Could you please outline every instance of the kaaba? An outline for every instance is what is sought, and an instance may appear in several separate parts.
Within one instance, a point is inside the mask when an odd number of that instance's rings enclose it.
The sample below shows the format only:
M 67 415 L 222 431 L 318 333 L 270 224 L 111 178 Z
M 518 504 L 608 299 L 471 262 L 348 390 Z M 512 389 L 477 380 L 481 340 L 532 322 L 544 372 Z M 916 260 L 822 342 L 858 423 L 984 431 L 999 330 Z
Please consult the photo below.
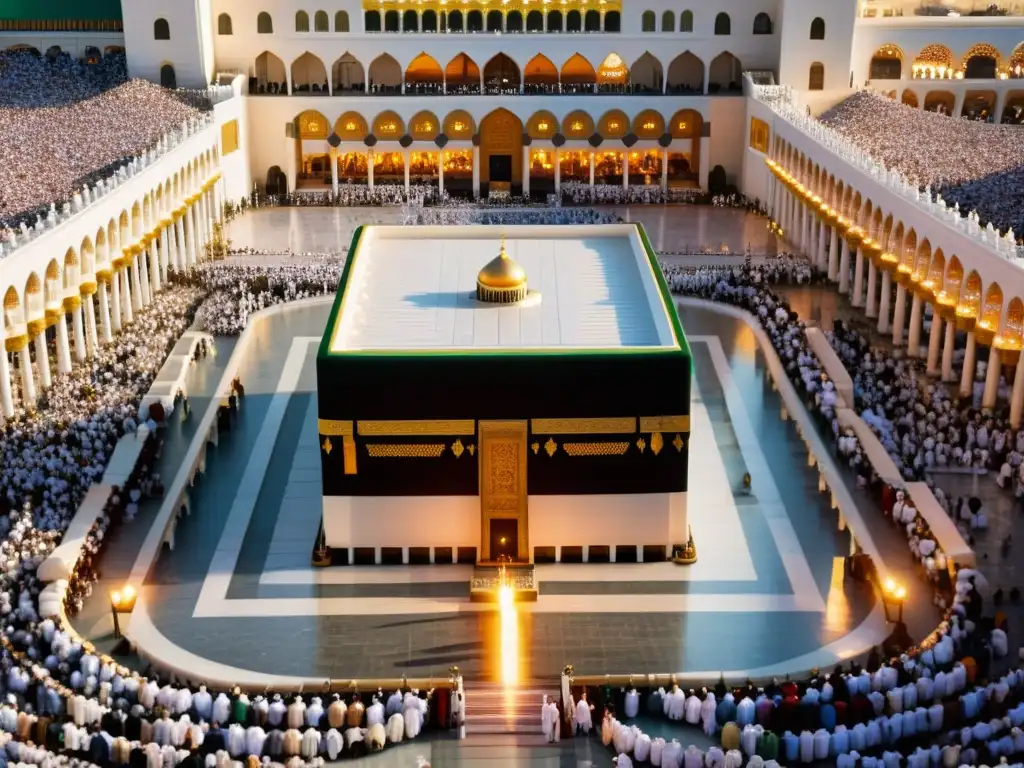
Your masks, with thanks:
M 663 560 L 687 543 L 686 505 L 691 373 L 690 351 L 670 293 L 641 225 L 612 225 L 416 227 L 365 226 L 356 231 L 317 357 L 318 424 L 323 486 L 322 552 L 329 548 L 334 562 L 510 562 Z

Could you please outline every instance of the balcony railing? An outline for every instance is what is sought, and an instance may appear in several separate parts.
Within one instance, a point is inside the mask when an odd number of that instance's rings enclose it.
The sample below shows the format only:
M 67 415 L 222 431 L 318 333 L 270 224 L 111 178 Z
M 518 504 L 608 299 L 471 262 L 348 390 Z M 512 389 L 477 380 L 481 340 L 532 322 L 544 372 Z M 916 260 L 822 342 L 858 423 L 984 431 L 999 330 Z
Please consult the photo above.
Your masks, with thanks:
M 1024 259 L 1024 246 L 1017 246 L 1014 232 L 1011 228 L 1004 236 L 990 223 L 982 228 L 976 211 L 963 215 L 958 206 L 951 206 L 927 186 L 923 189 L 898 171 L 884 167 L 839 132 L 815 119 L 797 104 L 794 91 L 788 86 L 772 86 L 756 85 L 751 82 L 749 86 L 754 98 L 768 106 L 780 118 L 849 165 L 868 174 L 881 185 L 914 205 L 942 223 L 964 233 L 1004 259 Z

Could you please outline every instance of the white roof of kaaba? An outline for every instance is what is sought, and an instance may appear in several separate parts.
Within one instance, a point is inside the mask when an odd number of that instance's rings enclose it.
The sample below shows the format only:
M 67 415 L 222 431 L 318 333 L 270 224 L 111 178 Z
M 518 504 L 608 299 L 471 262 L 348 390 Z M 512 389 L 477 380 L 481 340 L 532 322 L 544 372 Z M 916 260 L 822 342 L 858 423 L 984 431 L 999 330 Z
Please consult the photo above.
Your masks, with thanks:
M 549 349 L 674 348 L 678 346 L 658 283 L 636 225 L 521 226 L 370 226 L 365 228 L 355 250 L 339 316 L 330 344 L 331 352 L 520 349 Z M 475 300 L 476 279 L 480 269 L 498 254 L 502 235 L 506 237 L 506 251 L 526 272 L 530 297 L 519 306 L 484 305 Z

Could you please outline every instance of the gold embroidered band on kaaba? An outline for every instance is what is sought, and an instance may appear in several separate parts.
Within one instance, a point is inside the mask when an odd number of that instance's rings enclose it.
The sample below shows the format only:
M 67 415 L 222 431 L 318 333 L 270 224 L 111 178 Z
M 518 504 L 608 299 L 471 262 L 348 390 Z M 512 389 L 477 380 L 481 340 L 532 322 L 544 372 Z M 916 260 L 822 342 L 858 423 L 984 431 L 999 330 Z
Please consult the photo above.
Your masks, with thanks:
M 473 436 L 476 432 L 475 420 L 470 419 L 465 420 L 361 420 L 357 422 L 357 433 L 361 436 Z
M 332 450 L 332 444 L 329 437 L 341 437 L 342 441 L 344 472 L 347 476 L 357 474 L 356 446 L 353 434 L 353 421 L 330 420 L 318 419 L 318 432 L 326 438 L 321 444 L 321 449 L 329 456 Z
M 690 431 L 690 419 L 688 415 L 683 416 L 662 416 L 640 417 L 640 433 L 667 432 L 678 432 L 685 433 Z

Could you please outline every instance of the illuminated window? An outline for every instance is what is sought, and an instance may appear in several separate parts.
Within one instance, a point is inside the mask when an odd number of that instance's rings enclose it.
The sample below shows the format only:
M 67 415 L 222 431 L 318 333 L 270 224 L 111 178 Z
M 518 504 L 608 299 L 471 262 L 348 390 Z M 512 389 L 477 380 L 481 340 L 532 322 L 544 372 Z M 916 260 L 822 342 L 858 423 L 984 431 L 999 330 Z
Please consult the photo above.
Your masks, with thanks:
M 239 148 L 239 133 L 237 120 L 232 120 L 221 125 L 221 157 L 231 154 Z
M 750 147 L 761 152 L 767 152 L 769 141 L 769 126 L 763 121 L 755 117 L 751 119 L 750 136 Z

